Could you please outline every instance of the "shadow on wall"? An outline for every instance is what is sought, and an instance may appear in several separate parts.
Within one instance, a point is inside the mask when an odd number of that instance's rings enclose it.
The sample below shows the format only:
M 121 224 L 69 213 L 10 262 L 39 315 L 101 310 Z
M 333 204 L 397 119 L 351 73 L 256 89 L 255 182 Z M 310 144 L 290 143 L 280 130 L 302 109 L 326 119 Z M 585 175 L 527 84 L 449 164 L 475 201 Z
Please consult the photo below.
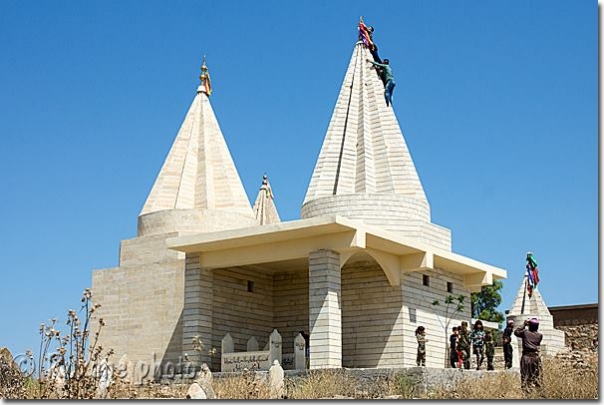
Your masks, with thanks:
M 182 361 L 181 357 L 183 353 L 183 319 L 184 309 L 180 314 L 174 330 L 171 337 L 161 362 L 163 366 L 169 363 L 176 365 Z M 178 374 L 179 370 L 176 371 Z
M 354 262 L 354 257 L 342 269 L 342 287 L 341 291 L 342 303 L 342 366 L 353 368 L 367 368 L 400 366 L 400 360 L 403 349 L 403 341 L 400 333 L 394 333 L 402 306 L 402 297 L 399 286 L 391 286 L 383 270 L 377 262 L 370 258 L 362 261 Z

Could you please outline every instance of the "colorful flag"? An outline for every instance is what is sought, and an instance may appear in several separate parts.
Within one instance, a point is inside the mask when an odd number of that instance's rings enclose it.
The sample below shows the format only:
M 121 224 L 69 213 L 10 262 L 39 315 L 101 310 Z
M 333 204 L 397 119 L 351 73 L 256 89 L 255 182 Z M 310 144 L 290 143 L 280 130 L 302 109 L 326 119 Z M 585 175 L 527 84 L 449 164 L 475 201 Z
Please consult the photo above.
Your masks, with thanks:
M 370 50 L 374 50 L 375 46 L 372 40 L 372 37 L 370 29 L 365 25 L 361 17 L 358 28 L 359 32 L 359 39 L 363 41 L 363 42 Z
M 532 293 L 537 286 L 540 281 L 538 271 L 538 265 L 532 253 L 533 252 L 527 252 L 526 260 L 527 260 L 526 268 L 527 270 L 527 289 L 529 298 L 531 299 Z

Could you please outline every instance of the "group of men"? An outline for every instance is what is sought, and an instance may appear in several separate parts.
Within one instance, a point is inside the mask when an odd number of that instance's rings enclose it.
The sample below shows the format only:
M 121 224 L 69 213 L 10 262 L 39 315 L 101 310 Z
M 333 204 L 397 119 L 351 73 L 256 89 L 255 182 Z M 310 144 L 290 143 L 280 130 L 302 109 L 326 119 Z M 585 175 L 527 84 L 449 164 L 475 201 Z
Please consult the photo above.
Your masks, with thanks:
M 472 348 L 476 357 L 476 362 L 477 370 L 481 369 L 485 356 L 487 360 L 487 370 L 494 370 L 494 343 L 492 335 L 490 331 L 484 331 L 482 322 L 479 320 L 475 323 L 472 331 L 468 333 L 468 323 L 463 320 L 460 326 L 453 327 L 449 340 L 450 346 L 450 364 L 452 368 L 460 368 L 470 369 L 470 349 Z
M 541 362 L 539 354 L 540 344 L 544 336 L 538 331 L 539 323 L 537 318 L 524 320 L 523 325 L 515 329 L 514 320 L 508 320 L 502 335 L 504 356 L 504 369 L 511 369 L 513 356 L 512 335 L 522 339 L 522 350 L 520 364 L 521 381 L 523 389 L 540 386 L 541 376 Z M 450 339 L 450 364 L 452 368 L 470 368 L 470 348 L 472 347 L 476 356 L 477 370 L 480 370 L 485 354 L 487 359 L 487 370 L 494 370 L 493 360 L 495 343 L 489 331 L 484 332 L 482 323 L 479 319 L 474 325 L 472 332 L 468 333 L 467 322 L 463 321 L 459 327 L 454 327 Z

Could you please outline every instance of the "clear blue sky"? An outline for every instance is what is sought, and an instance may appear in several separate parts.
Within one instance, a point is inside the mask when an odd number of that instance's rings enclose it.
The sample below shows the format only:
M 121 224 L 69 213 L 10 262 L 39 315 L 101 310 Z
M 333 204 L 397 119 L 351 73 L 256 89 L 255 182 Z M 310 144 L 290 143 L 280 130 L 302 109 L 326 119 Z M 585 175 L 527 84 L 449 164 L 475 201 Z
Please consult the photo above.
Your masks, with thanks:
M 356 25 L 361 14 L 373 26 L 381 57 L 389 57 L 397 82 L 393 105 L 431 205 L 433 222 L 452 229 L 453 251 L 507 269 L 501 310 L 509 308 L 523 277 L 526 250 L 534 251 L 543 281 L 538 287 L 549 306 L 598 302 L 598 13 L 596 1 L 342 1 L 38 1 L 1 1 L 0 8 L 0 132 L 1 136 L 0 183 L 0 344 L 17 353 L 38 347 L 37 325 L 53 316 L 64 320 L 67 310 L 78 306 L 81 291 L 91 284 L 91 270 L 118 265 L 119 240 L 136 237 L 137 217 L 196 91 L 202 55 L 206 53 L 215 91 L 210 99 L 250 200 L 254 199 L 265 171 L 269 176 L 282 220 L 296 220 L 356 41 Z

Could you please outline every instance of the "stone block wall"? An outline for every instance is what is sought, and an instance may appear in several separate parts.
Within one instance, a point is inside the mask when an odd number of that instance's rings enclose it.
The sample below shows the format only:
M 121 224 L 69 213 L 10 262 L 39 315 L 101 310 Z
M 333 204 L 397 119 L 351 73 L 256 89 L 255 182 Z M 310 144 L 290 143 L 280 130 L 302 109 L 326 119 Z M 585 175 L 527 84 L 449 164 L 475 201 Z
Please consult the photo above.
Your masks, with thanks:
M 342 367 L 402 367 L 403 339 L 403 329 L 401 312 L 402 300 L 400 286 L 391 286 L 382 269 L 377 263 L 363 261 L 345 265 L 342 270 Z
M 164 361 L 177 362 L 182 353 L 182 315 L 184 303 L 184 280 L 185 254 L 167 249 L 165 239 L 177 234 L 162 235 L 143 237 L 122 241 L 120 252 L 120 267 L 93 271 L 92 278 L 93 302 L 102 304 L 97 316 L 103 317 L 106 324 L 100 335 L 99 343 L 106 349 L 114 349 L 115 353 L 113 357 L 118 359 L 126 353 L 133 362 L 140 360 L 152 365 Z
M 415 329 L 422 324 L 426 329 L 426 367 L 442 368 L 448 363 L 448 338 L 451 333 L 451 327 L 460 325 L 462 320 L 471 321 L 470 291 L 464 287 L 462 276 L 439 269 L 408 273 L 404 275 L 402 281 L 402 317 L 404 345 L 403 367 L 412 367 L 416 365 L 416 356 L 417 340 L 415 336 Z M 455 297 L 461 295 L 465 296 L 464 309 L 461 313 L 448 312 L 452 318 L 447 328 L 447 316 L 445 300 L 448 295 Z M 429 279 L 429 286 L 423 285 L 423 275 L 427 275 Z M 453 287 L 451 294 L 447 290 L 447 282 L 451 282 Z M 439 306 L 431 305 L 436 299 L 440 302 Z M 450 306 L 454 307 L 456 303 Z
M 563 331 L 565 335 L 565 345 L 568 347 L 573 347 L 580 350 L 581 349 L 592 348 L 594 338 L 598 339 L 598 323 L 574 325 L 557 326 L 556 329 Z
M 274 289 L 273 296 L 274 310 L 273 323 L 275 328 L 277 328 L 282 337 L 283 353 L 294 353 L 294 340 L 300 330 L 309 333 L 309 292 L 308 288 L 309 282 L 307 268 L 303 271 L 298 271 L 278 273 L 273 276 L 273 285 Z
M 212 369 L 220 369 L 220 352 L 222 339 L 228 332 L 233 339 L 235 352 L 247 351 L 247 342 L 252 336 L 256 338 L 261 349 L 268 341 L 268 337 L 274 328 L 273 323 L 273 280 L 270 274 L 254 270 L 250 267 L 241 268 L 237 267 L 213 270 L 212 338 L 212 347 L 217 349 L 216 355 L 212 359 Z M 252 291 L 248 291 L 248 281 L 253 283 Z

